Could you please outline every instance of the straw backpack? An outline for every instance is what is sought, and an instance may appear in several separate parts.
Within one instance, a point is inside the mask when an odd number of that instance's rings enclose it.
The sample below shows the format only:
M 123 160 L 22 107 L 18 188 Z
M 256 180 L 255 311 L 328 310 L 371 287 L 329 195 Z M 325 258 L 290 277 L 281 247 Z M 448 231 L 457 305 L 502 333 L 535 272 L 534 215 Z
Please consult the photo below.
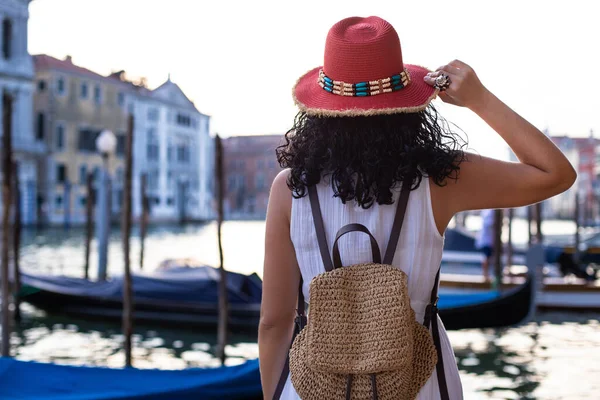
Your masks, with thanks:
M 411 306 L 407 286 L 408 277 L 403 271 L 391 265 L 399 237 L 413 179 L 406 179 L 403 184 L 388 246 L 382 263 L 380 250 L 375 239 L 366 227 L 360 224 L 349 224 L 338 230 L 333 247 L 333 262 L 329 255 L 317 192 L 314 186 L 308 188 L 319 247 L 326 271 L 313 279 L 310 284 L 310 320 L 307 325 L 301 282 L 293 342 L 273 399 L 279 399 L 290 371 L 294 388 L 302 400 L 364 399 L 375 400 L 414 400 L 420 388 L 427 382 L 437 362 L 442 400 L 448 399 L 440 348 L 436 312 L 438 273 L 432 293 L 432 303 L 428 308 L 424 324 L 417 322 Z M 350 232 L 360 232 L 369 235 L 373 258 L 373 262 L 342 267 L 338 245 L 339 238 Z M 427 328 L 432 321 L 434 335 L 433 340 Z

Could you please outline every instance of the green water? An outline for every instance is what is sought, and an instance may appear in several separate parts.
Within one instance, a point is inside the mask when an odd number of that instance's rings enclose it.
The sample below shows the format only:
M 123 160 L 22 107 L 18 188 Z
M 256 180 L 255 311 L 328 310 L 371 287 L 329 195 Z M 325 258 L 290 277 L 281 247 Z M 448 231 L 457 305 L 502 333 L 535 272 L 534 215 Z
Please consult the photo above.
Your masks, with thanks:
M 536 315 L 533 320 L 514 328 L 449 332 L 460 371 L 466 399 L 597 399 L 600 388 L 600 328 L 598 314 L 549 313 Z M 121 346 L 122 338 L 119 325 L 50 316 L 24 303 L 24 320 L 12 335 L 12 351 L 19 359 L 77 365 L 95 365 L 121 367 L 125 361 Z M 180 331 L 153 326 L 136 325 L 133 356 L 135 366 L 141 368 L 179 369 L 190 367 L 219 365 L 213 353 L 217 332 Z M 22 265 L 27 270 L 81 276 L 84 259 L 83 235 L 81 230 L 26 231 L 23 238 Z M 152 228 L 146 242 L 145 270 L 152 270 L 165 258 L 189 257 L 215 266 L 218 259 L 215 224 L 198 226 Z M 223 240 L 226 268 L 243 273 L 260 272 L 263 254 L 264 222 L 225 222 L 223 229 Z M 236 364 L 258 355 L 255 336 L 232 336 L 227 351 L 229 364 Z M 109 274 L 119 274 L 123 264 L 119 232 L 113 231 L 109 250 Z M 132 265 L 139 269 L 139 241 L 134 230 L 132 241 Z M 95 256 L 91 265 L 95 272 Z

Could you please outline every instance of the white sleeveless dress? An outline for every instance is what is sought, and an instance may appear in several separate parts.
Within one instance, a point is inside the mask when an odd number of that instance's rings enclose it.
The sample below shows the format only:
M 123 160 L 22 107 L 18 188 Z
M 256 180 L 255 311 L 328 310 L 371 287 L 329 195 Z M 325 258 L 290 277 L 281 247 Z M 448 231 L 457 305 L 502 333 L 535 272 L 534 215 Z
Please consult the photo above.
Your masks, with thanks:
M 439 234 L 434 219 L 431 205 L 429 180 L 425 177 L 419 187 L 410 193 L 408 204 L 402 229 L 393 261 L 393 265 L 403 270 L 408 276 L 408 286 L 411 305 L 418 321 L 422 323 L 442 256 L 444 238 Z M 348 223 L 360 223 L 367 227 L 376 239 L 383 255 L 387 247 L 396 209 L 399 189 L 394 193 L 394 205 L 375 205 L 366 210 L 351 201 L 344 205 L 339 198 L 334 198 L 331 186 L 323 182 L 317 187 L 330 255 L 337 230 Z M 290 234 L 303 280 L 303 290 L 306 301 L 309 301 L 309 284 L 315 276 L 325 271 L 318 244 L 308 195 L 292 201 Z M 371 249 L 368 235 L 360 233 L 351 233 L 341 238 L 338 243 L 343 265 L 357 264 L 372 261 Z M 458 400 L 463 398 L 459 374 L 453 351 L 444 327 L 440 322 L 439 327 L 444 366 L 450 400 Z M 417 400 L 436 400 L 440 399 L 436 370 L 418 394 Z M 299 400 L 289 376 L 280 398 L 280 400 Z

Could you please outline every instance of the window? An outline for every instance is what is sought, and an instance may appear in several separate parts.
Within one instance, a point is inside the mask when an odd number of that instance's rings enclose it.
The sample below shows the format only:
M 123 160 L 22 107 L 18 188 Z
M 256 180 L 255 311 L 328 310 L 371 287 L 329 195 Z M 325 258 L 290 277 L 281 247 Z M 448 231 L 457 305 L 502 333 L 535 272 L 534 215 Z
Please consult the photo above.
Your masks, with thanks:
M 82 99 L 86 99 L 88 96 L 88 86 L 87 82 L 82 82 L 80 88 L 80 96 Z
M 61 123 L 56 126 L 56 139 L 55 137 L 56 143 L 55 141 L 56 146 L 56 150 L 63 150 L 64 148 L 64 127 Z
M 261 190 L 265 188 L 265 178 L 264 174 L 260 173 L 258 173 L 255 177 L 255 182 L 256 188 L 257 190 Z
M 46 81 L 42 80 L 39 80 L 37 84 L 38 92 L 44 92 L 46 89 Z
M 154 128 L 150 128 L 147 132 L 147 152 L 146 156 L 148 161 L 157 161 L 159 158 L 159 145 L 157 136 Z
M 87 197 L 84 195 L 80 197 L 80 205 L 81 207 L 85 207 L 87 203 Z
M 94 90 L 94 100 L 96 104 L 101 104 L 101 89 L 99 85 L 95 85 Z
M 56 195 L 55 200 L 55 204 L 57 208 L 62 206 L 63 202 L 63 198 L 62 195 Z
M 126 138 L 125 134 L 119 134 L 115 136 L 117 136 L 117 140 L 116 153 L 119 156 L 123 156 L 125 153 Z
M 176 120 L 178 125 L 187 126 L 189 127 L 191 123 L 191 118 L 187 115 L 181 114 L 177 114 L 177 118 Z
M 159 175 L 158 171 L 154 170 L 156 171 L 151 171 L 148 175 L 148 186 L 149 190 L 155 191 L 158 190 L 159 180 Z
M 185 163 L 189 162 L 190 158 L 190 150 L 188 146 L 181 144 L 177 146 L 177 161 L 180 162 Z
M 66 173 L 66 166 L 63 164 L 59 164 L 57 165 L 56 174 L 56 179 L 57 183 L 65 183 L 67 178 Z
M 120 107 L 124 106 L 125 102 L 125 96 L 123 92 L 119 92 L 117 95 L 117 102 Z
M 159 112 L 157 108 L 149 108 L 148 111 L 147 115 L 147 119 L 150 121 L 157 121 L 159 118 Z
M 93 170 L 92 174 L 93 176 L 93 181 L 98 182 L 100 181 L 100 169 L 99 167 L 95 167 Z
M 95 142 L 97 137 L 100 133 L 100 130 L 88 128 L 83 128 L 79 130 L 78 145 L 78 150 L 85 152 L 96 152 L 96 146 Z
M 79 183 L 82 185 L 86 185 L 87 183 L 87 166 L 85 165 L 81 165 L 79 168 Z
M 157 161 L 159 157 L 159 144 L 153 141 L 147 144 L 147 159 L 150 161 Z
M 124 172 L 122 167 L 119 167 L 116 172 L 116 179 L 117 183 L 123 183 L 124 177 Z
M 12 54 L 12 34 L 13 36 L 12 28 L 12 24 L 13 26 L 11 19 L 5 18 L 2 23 L 2 41 L 3 47 L 2 49 L 4 58 L 8 60 Z
M 66 87 L 64 78 L 63 77 L 59 77 L 57 81 L 57 93 L 60 95 L 64 95 L 66 91 Z
M 233 191 L 235 189 L 236 183 L 237 180 L 236 175 L 232 174 L 228 177 L 228 189 L 229 191 Z
M 39 140 L 43 140 L 45 135 L 45 117 L 44 113 L 39 112 L 37 116 L 36 133 L 36 139 Z
M 173 145 L 169 144 L 167 150 L 167 160 L 170 161 L 172 160 L 172 146 Z
M 174 202 L 173 198 L 172 197 L 168 197 L 170 198 L 167 198 L 166 202 L 168 206 L 172 206 Z

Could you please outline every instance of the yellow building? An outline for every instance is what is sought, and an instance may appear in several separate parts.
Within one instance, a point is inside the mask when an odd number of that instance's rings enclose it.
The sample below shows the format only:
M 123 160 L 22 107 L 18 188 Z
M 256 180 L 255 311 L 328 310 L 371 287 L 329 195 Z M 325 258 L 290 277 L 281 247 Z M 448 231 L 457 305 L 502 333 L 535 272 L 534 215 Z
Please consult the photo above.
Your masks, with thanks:
M 122 195 L 125 134 L 127 126 L 127 93 L 129 86 L 118 79 L 101 75 L 73 64 L 71 56 L 62 60 L 46 55 L 34 55 L 36 90 L 34 98 L 34 124 L 36 137 L 44 139 L 48 149 L 48 156 L 43 162 L 39 179 L 40 207 L 40 217 L 43 223 L 56 224 L 78 224 L 84 222 L 87 197 L 86 192 L 86 176 L 91 173 L 95 175 L 95 181 L 99 182 L 102 160 L 96 148 L 95 139 L 101 131 L 107 129 L 113 131 L 117 136 L 117 152 L 109 160 L 112 182 L 111 209 L 115 217 L 119 214 Z

